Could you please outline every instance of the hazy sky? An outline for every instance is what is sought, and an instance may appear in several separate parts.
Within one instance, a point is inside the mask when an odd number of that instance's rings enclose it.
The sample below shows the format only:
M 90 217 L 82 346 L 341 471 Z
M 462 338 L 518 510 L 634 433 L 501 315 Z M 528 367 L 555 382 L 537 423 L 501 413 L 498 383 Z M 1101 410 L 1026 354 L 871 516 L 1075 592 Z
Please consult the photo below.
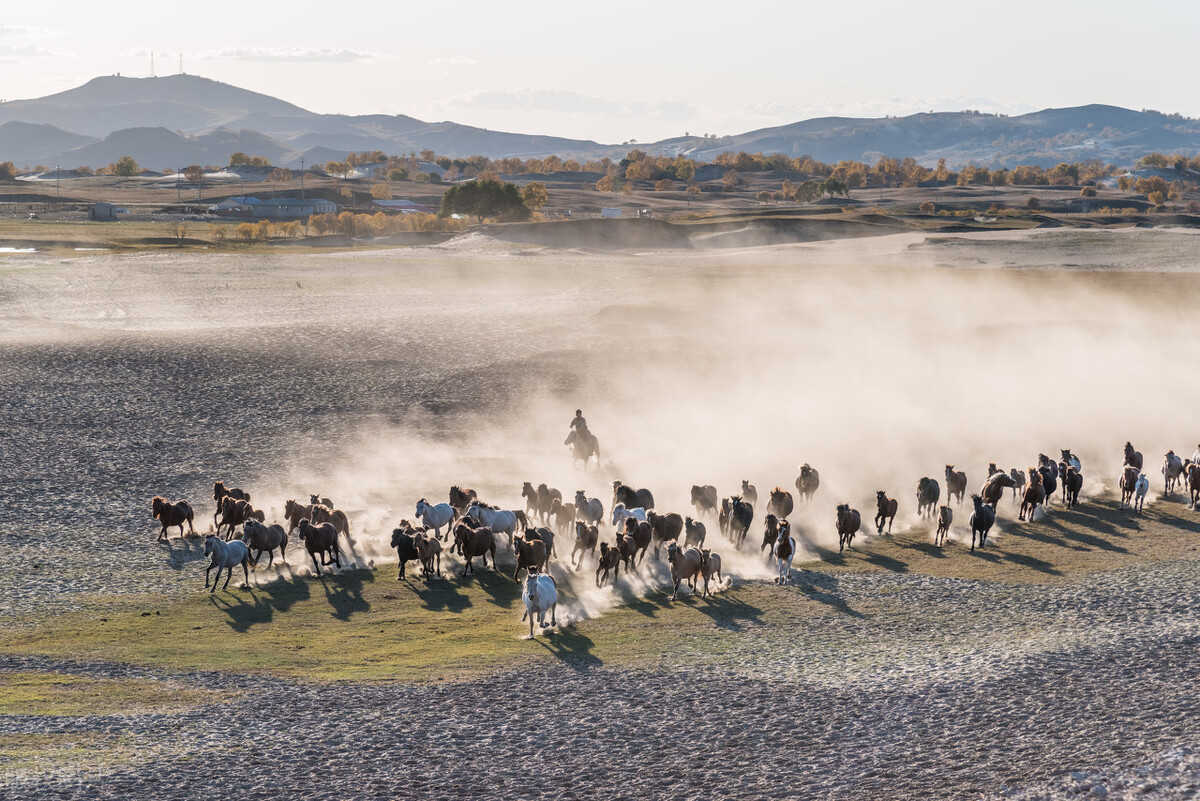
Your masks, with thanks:
M 634 2 L 410 2 L 182 4 L 56 0 L 52 3 L 7 3 L 0 28 L 0 99 L 36 97 L 67 89 L 102 74 L 149 75 L 152 50 L 158 75 L 176 73 L 182 52 L 184 71 L 274 95 L 314 111 L 345 113 L 404 113 L 427 120 L 450 120 L 495 129 L 596 139 L 604 142 L 647 141 L 688 133 L 728 134 L 830 114 L 870 116 L 968 108 L 1013 113 L 1094 102 L 1200 115 L 1200 96 L 1193 87 L 1197 66 L 1185 33 L 1200 30 L 1200 2 L 1018 1 L 995 4 L 938 1 L 772 2 L 753 0 L 722 4 Z

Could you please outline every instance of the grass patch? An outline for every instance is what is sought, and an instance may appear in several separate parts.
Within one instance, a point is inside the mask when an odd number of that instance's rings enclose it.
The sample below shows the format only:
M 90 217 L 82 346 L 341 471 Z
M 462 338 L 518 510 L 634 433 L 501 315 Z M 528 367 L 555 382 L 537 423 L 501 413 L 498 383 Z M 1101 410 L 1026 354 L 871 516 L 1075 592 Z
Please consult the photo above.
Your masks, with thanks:
M 600 616 L 527 641 L 519 586 L 506 576 L 488 572 L 472 578 L 396 581 L 390 569 L 299 579 L 216 593 L 198 592 L 186 599 L 120 596 L 99 598 L 92 611 L 14 621 L 18 626 L 0 632 L 0 653 L 36 654 L 50 657 L 151 665 L 176 670 L 203 669 L 267 673 L 317 681 L 356 680 L 451 681 L 553 659 L 580 670 L 599 665 L 669 669 L 686 653 L 690 663 L 718 663 L 736 656 L 747 628 L 791 629 L 823 620 L 859 621 L 890 612 L 884 597 L 879 608 L 850 608 L 835 588 L 813 585 L 794 593 L 763 583 L 743 585 L 706 600 L 683 595 L 671 604 L 666 590 L 625 602 Z M 828 574 L 880 571 L 1024 584 L 1067 582 L 1084 575 L 1162 559 L 1193 558 L 1200 539 L 1200 519 L 1176 500 L 1156 501 L 1142 516 L 1119 508 L 1111 498 L 1102 498 L 1070 511 L 1059 507 L 1035 523 L 1016 522 L 1007 507 L 987 548 L 971 553 L 961 543 L 933 548 L 931 531 L 920 525 L 890 537 L 874 537 L 844 554 L 819 549 L 823 560 L 796 566 Z M 952 531 L 970 534 L 964 506 Z M 560 612 L 573 600 L 565 593 Z M 33 704 L 19 695 L 13 703 Z
M 36 715 L 73 716 L 141 713 L 193 707 L 225 698 L 228 694 L 183 687 L 175 683 L 135 678 L 92 678 L 56 672 L 31 671 L 27 672 L 0 672 L 0 715 Z
M 116 736 L 100 732 L 64 732 L 60 733 L 36 733 L 0 734 L 0 775 L 23 773 L 29 774 L 86 772 L 93 773 L 106 767 L 126 763 L 134 746 L 133 738 L 129 736 Z

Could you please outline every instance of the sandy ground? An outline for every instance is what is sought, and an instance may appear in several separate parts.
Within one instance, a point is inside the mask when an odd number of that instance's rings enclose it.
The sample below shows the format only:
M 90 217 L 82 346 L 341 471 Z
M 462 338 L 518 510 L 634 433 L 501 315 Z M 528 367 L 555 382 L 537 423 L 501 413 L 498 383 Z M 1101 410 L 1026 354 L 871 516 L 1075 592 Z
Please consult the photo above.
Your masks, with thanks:
M 11 254 L 0 264 L 0 547 L 0 610 L 20 614 L 102 607 L 104 593 L 194 594 L 202 582 L 197 543 L 155 544 L 150 495 L 192 499 L 201 532 L 211 519 L 211 482 L 218 477 L 249 489 L 274 518 L 287 498 L 326 494 L 351 515 L 355 563 L 387 562 L 386 535 L 419 497 L 442 500 L 449 483 L 469 484 L 494 501 L 519 508 L 521 480 L 586 491 L 608 503 L 612 478 L 655 489 L 660 508 L 686 512 L 690 483 L 713 483 L 728 495 L 742 478 L 788 488 L 801 460 L 823 470 L 820 501 L 793 519 L 806 541 L 829 546 L 833 504 L 850 501 L 870 519 L 877 488 L 902 499 L 900 525 L 913 521 L 910 486 L 954 462 L 976 487 L 989 460 L 1023 468 L 1038 454 L 1070 447 L 1083 458 L 1089 497 L 1111 489 L 1126 438 L 1145 452 L 1150 475 L 1168 446 L 1188 456 L 1198 439 L 1188 401 L 1200 387 L 1187 349 L 1200 333 L 1188 315 L 1200 294 L 1193 233 L 1048 231 L 939 241 L 916 235 L 708 254 L 597 254 L 529 248 L 465 237 L 439 247 L 365 253 L 272 256 Z M 35 797 L 185 797 L 240 785 L 253 798 L 289 789 L 325 797 L 427 797 L 462 787 L 500 787 L 511 797 L 705 797 L 962 797 L 1018 786 L 1030 797 L 1058 796 L 1147 770 L 1195 776 L 1195 760 L 1170 757 L 1198 745 L 1189 682 L 1195 667 L 1195 562 L 1183 561 L 1054 586 L 1017 587 L 912 576 L 795 577 L 796 586 L 818 586 L 833 610 L 825 638 L 800 650 L 788 631 L 748 626 L 738 654 L 719 661 L 681 653 L 677 668 L 629 675 L 579 659 L 550 660 L 531 672 L 440 686 L 307 685 L 232 675 L 190 677 L 250 690 L 251 700 L 155 718 L 0 718 L 5 734 L 93 727 L 131 739 L 139 758 L 127 766 L 9 774 L 4 781 Z M 560 444 L 573 409 L 581 405 L 604 449 L 603 468 L 584 473 L 571 465 Z M 723 545 L 739 583 L 768 576 L 761 559 L 740 560 Z M 216 780 L 189 755 L 241 754 Z M 853 610 L 883 594 L 892 613 L 859 617 Z M 1153 790 L 1162 797 L 1189 797 L 1163 780 Z M 69 666 L 69 670 L 124 671 L 119 665 Z M 948 610 L 944 629 L 929 619 L 931 609 Z

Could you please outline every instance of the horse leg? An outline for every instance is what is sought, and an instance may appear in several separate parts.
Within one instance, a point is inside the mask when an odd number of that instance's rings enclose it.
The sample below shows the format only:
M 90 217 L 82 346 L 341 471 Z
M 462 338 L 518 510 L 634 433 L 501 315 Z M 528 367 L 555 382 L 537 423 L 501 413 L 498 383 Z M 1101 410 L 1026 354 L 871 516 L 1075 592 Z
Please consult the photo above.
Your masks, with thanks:
M 310 551 L 310 556 L 313 562 L 316 573 L 319 577 L 321 576 L 320 565 L 316 557 L 315 553 Z
M 248 560 L 243 560 L 242 564 L 244 572 L 245 579 L 245 583 L 249 586 L 249 578 L 248 574 L 249 572 L 247 564 Z
M 205 588 L 209 587 L 210 572 L 215 565 L 215 561 L 214 563 L 210 564 L 206 571 L 206 577 Z

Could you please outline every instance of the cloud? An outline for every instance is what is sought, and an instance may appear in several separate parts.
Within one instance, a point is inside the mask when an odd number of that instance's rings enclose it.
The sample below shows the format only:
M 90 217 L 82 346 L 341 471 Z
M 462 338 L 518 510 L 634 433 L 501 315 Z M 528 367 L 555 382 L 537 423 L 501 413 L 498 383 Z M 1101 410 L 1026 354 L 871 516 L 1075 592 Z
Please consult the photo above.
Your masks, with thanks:
M 665 122 L 691 120 L 697 115 L 698 109 L 685 101 L 672 100 L 640 101 L 616 100 L 585 95 L 567 90 L 543 89 L 518 91 L 498 90 L 481 91 L 449 99 L 445 103 L 446 107 L 499 110 L 547 112 L 570 114 L 603 115 L 610 118 L 637 119 Z
M 41 43 L 60 37 L 61 33 L 49 29 L 23 26 L 15 26 L 0 24 L 0 56 L 6 57 L 53 56 L 59 56 L 68 55 L 65 51 L 45 46 Z
M 379 53 L 341 48 L 259 47 L 228 48 L 200 53 L 199 58 L 209 60 L 229 60 L 251 62 L 300 63 L 320 62 L 325 63 L 344 63 L 382 60 L 387 57 Z
M 432 59 L 425 61 L 424 63 L 431 66 L 463 66 L 472 65 L 476 63 L 475 59 L 461 56 L 446 56 Z

